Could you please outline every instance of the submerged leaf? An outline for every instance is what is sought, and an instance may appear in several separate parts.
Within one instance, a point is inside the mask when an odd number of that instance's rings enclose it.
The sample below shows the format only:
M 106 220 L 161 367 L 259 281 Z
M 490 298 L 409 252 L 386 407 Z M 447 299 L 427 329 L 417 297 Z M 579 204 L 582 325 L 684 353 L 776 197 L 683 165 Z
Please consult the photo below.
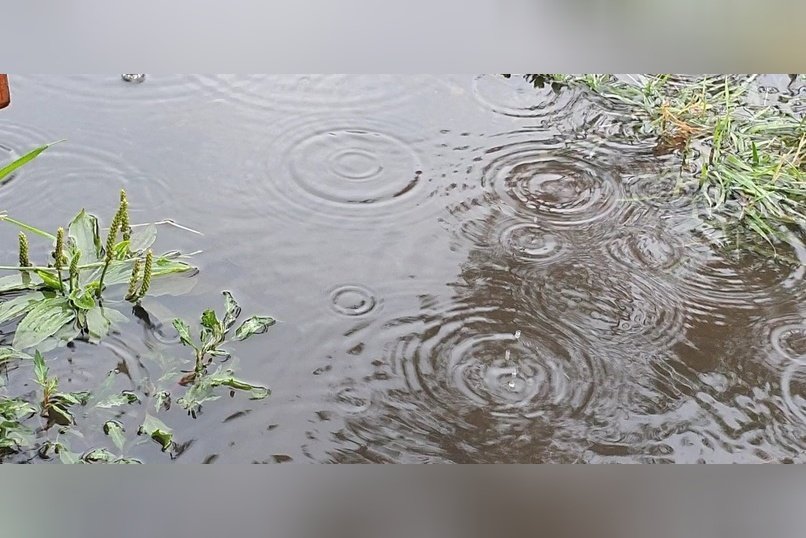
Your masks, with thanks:
M 160 420 L 152 415 L 146 414 L 144 421 L 139 430 L 138 433 L 147 435 L 160 444 L 164 452 L 166 450 L 171 446 L 173 442 L 172 438 L 173 434 L 171 429 Z
M 97 306 L 87 311 L 86 316 L 87 329 L 89 334 L 90 343 L 96 343 L 105 338 L 113 327 L 117 324 L 128 321 L 128 318 L 116 310 L 100 306 Z
M 129 249 L 133 252 L 145 252 L 148 248 L 152 246 L 156 239 L 157 235 L 157 227 L 153 224 L 149 224 L 145 226 L 138 227 L 133 230 L 129 245 Z
M 243 322 L 240 327 L 236 330 L 235 336 L 235 340 L 243 340 L 255 334 L 265 333 L 268 329 L 270 327 L 276 323 L 276 320 L 267 316 L 252 316 Z
M 103 429 L 105 434 L 110 437 L 110 438 L 118 450 L 122 451 L 126 441 L 123 426 L 119 421 L 113 420 L 109 420 L 104 424 Z
M 70 223 L 68 229 L 68 235 L 72 240 L 75 247 L 80 253 L 81 259 L 86 263 L 91 263 L 96 262 L 102 259 L 102 243 L 100 235 L 98 220 L 94 215 L 88 213 L 82 209 L 73 219 Z
M 75 314 L 67 299 L 63 297 L 56 297 L 43 300 L 27 313 L 18 326 L 14 336 L 13 347 L 22 350 L 36 346 L 74 320 Z
M 45 363 L 44 358 L 40 352 L 36 351 L 33 358 L 34 372 L 34 378 L 37 384 L 44 387 L 46 385 L 48 376 L 48 369 Z
M 37 284 L 23 281 L 22 274 L 18 274 L 10 275 L 0 278 L 0 293 L 28 290 L 31 289 L 37 289 L 41 287 L 41 283 Z

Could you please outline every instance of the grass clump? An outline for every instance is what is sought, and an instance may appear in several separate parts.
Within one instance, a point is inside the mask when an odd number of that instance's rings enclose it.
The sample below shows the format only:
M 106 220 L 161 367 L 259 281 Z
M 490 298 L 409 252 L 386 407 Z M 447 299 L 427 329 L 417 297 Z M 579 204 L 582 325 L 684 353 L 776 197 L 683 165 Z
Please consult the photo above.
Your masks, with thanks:
M 806 118 L 776 107 L 753 103 L 749 96 L 754 89 L 755 76 L 700 77 L 690 80 L 682 80 L 670 75 L 617 76 L 613 75 L 549 75 L 524 75 L 533 85 L 553 84 L 556 90 L 566 86 L 590 92 L 622 107 L 643 123 L 641 131 L 657 138 L 656 154 L 678 152 L 682 157 L 681 169 L 712 210 L 728 216 L 731 221 L 747 228 L 771 244 L 782 237 L 785 230 L 806 228 Z

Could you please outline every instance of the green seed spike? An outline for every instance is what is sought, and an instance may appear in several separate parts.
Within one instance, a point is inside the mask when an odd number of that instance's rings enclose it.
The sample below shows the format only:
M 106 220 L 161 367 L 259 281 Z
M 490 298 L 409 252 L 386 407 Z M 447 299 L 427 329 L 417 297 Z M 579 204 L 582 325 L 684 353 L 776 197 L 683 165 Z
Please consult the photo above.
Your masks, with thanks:
M 56 240 L 56 244 L 55 249 L 53 254 L 54 260 L 54 265 L 57 270 L 61 270 L 66 260 L 64 254 L 64 229 L 60 227 L 57 231 Z
M 120 195 L 120 201 L 119 212 L 121 216 L 120 227 L 124 241 L 129 241 L 131 237 L 131 230 L 128 209 L 128 202 L 125 190 L 121 188 Z
M 132 269 L 128 290 L 125 299 L 131 302 L 136 302 L 138 294 L 137 285 L 139 277 L 140 265 L 140 258 L 135 259 Z
M 149 250 L 146 255 L 142 283 L 138 295 L 138 300 L 143 298 L 147 292 L 150 286 L 152 274 L 153 267 L 153 251 Z
M 107 263 L 111 262 L 114 251 L 114 249 L 117 239 L 118 232 L 120 228 L 122 218 L 120 210 L 118 211 L 115 216 L 111 224 L 106 244 L 106 259 Z
M 19 261 L 20 267 L 32 267 L 29 257 L 29 246 L 28 242 L 27 237 L 23 232 L 19 232 Z

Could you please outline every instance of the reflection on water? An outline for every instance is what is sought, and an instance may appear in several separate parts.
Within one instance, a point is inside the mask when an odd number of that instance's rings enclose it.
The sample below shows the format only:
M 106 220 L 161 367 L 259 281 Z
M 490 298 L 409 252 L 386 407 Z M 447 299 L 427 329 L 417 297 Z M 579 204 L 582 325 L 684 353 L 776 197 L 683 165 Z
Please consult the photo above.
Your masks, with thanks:
M 141 221 L 170 217 L 204 234 L 203 239 L 177 231 L 171 242 L 188 251 L 200 248 L 198 285 L 184 297 L 152 299 L 146 307 L 153 320 L 133 323 L 102 347 L 78 346 L 54 360 L 53 370 L 70 390 L 86 389 L 115 367 L 133 384 L 156 366 L 140 362 L 140 351 L 171 346 L 170 316 L 197 312 L 227 288 L 243 298 L 244 308 L 269 312 L 282 321 L 268 338 L 238 348 L 245 377 L 270 384 L 274 394 L 264 402 L 222 398 L 195 420 L 172 408 L 166 415 L 180 445 L 179 462 L 745 462 L 802 461 L 806 452 L 806 247 L 780 248 L 781 261 L 723 249 L 728 239 L 705 225 L 696 198 L 677 196 L 680 161 L 638 136 L 621 111 L 568 89 L 533 86 L 519 77 L 197 77 L 150 76 L 138 85 L 114 77 L 15 77 L 15 104 L 0 115 L 0 155 L 18 155 L 39 143 L 68 138 L 0 188 L 1 208 L 26 219 L 55 225 L 79 207 L 104 208 L 123 184 L 137 203 L 132 217 Z M 794 90 L 763 76 L 781 103 L 795 103 Z M 147 461 L 165 461 L 159 450 L 145 445 L 134 455 Z M 10 375 L 12 389 L 31 390 L 19 368 Z M 0 227 L 0 245 L 14 245 L 14 230 Z

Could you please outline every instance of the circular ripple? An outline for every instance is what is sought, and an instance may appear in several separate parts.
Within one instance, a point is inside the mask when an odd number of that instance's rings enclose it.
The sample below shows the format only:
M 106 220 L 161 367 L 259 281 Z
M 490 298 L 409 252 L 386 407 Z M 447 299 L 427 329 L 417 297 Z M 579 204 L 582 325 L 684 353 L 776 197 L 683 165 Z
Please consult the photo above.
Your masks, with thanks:
M 193 83 L 227 100 L 250 110 L 269 110 L 306 111 L 337 108 L 344 110 L 398 105 L 435 86 L 436 78 L 428 76 L 359 75 L 219 75 L 193 78 Z
M 607 250 L 612 259 L 630 269 L 658 272 L 667 271 L 678 265 L 684 260 L 685 250 L 682 244 L 672 235 L 661 228 L 640 227 L 635 226 L 619 229 L 607 239 Z
M 573 417 L 587 413 L 596 392 L 607 382 L 604 365 L 562 334 L 550 330 L 536 319 L 519 321 L 515 312 L 502 311 L 497 308 L 469 308 L 459 305 L 456 309 L 426 320 L 424 327 L 412 328 L 413 318 L 403 318 L 396 328 L 399 332 L 407 327 L 413 331 L 394 342 L 389 363 L 394 365 L 396 374 L 403 377 L 407 386 L 406 394 L 432 403 L 439 411 L 459 421 L 476 410 L 495 417 L 504 418 Z M 504 331 L 504 327 L 513 328 L 512 332 Z
M 57 139 L 53 136 L 29 127 L 5 121 L 0 121 L 0 168 L 6 165 L 39 146 L 56 140 Z M 2 184 L 8 184 L 20 177 L 25 175 L 32 165 L 28 165 L 19 169 L 3 179 Z
M 572 387 L 568 354 L 563 350 L 546 347 L 538 341 L 525 342 L 522 335 L 517 339 L 514 334 L 475 335 L 457 343 L 455 347 L 442 349 L 432 360 L 445 361 L 445 364 L 429 364 L 425 371 L 444 369 L 450 377 L 451 387 L 463 395 L 468 401 L 497 415 L 513 414 L 530 418 L 542 415 L 549 409 L 562 405 L 571 405 L 570 409 L 581 409 L 590 396 L 593 387 L 584 382 Z M 435 397 L 439 397 L 440 385 L 428 375 L 421 375 L 417 382 Z M 583 372 L 572 372 L 576 379 L 589 370 L 587 363 Z
M 205 82 L 205 77 L 192 77 L 185 75 L 148 75 L 148 79 L 143 84 L 132 84 L 123 80 L 120 75 L 23 76 L 15 77 L 15 85 L 19 87 L 21 93 L 26 92 L 32 95 L 43 92 L 57 96 L 59 101 L 70 100 L 74 105 L 109 110 L 129 107 L 136 103 L 162 106 L 204 95 L 210 82 Z
M 705 240 L 687 249 L 692 262 L 686 276 L 680 279 L 679 286 L 695 309 L 705 312 L 714 308 L 750 310 L 765 306 L 772 306 L 790 303 L 796 304 L 803 296 L 806 289 L 803 285 L 806 269 L 802 252 L 798 252 L 789 245 L 778 245 L 778 252 L 786 258 L 777 259 L 768 255 L 758 254 L 743 248 L 725 251 Z
M 783 399 L 787 409 L 796 419 L 802 427 L 806 427 L 806 363 L 793 361 L 786 369 L 783 373 L 781 383 Z
M 52 207 L 55 200 L 59 200 L 59 206 L 69 213 L 81 207 L 104 218 L 104 211 L 114 210 L 120 187 L 125 187 L 129 192 L 129 198 L 133 206 L 133 218 L 137 218 L 138 208 L 161 206 L 166 198 L 167 183 L 157 178 L 147 177 L 139 169 L 123 160 L 117 155 L 94 147 L 80 146 L 66 142 L 49 149 L 43 156 L 48 161 L 26 167 L 24 181 L 16 181 L 7 188 L 8 203 L 17 215 L 42 215 L 42 208 Z M 54 217 L 66 218 L 70 216 L 60 210 L 52 213 Z
M 536 218 L 541 223 L 549 223 L 561 226 L 575 226 L 592 223 L 605 217 L 617 207 L 619 187 L 616 181 L 609 173 L 595 169 L 579 155 L 565 151 L 553 151 L 537 148 L 527 141 L 497 148 L 498 155 L 485 167 L 483 181 L 485 186 L 490 186 L 497 197 L 517 214 L 528 219 Z
M 501 244 L 517 258 L 524 261 L 533 262 L 549 263 L 557 259 L 563 254 L 565 246 L 562 238 L 557 234 L 547 231 L 538 225 L 529 223 L 513 224 L 505 228 L 500 237 Z
M 334 310 L 339 313 L 348 316 L 361 316 L 367 314 L 376 308 L 378 302 L 373 293 L 364 287 L 351 285 L 345 285 L 334 289 L 330 294 L 331 304 Z
M 801 364 L 806 365 L 806 321 L 802 318 L 795 316 L 787 316 L 776 320 L 765 320 L 765 328 L 767 332 L 768 339 L 771 344 L 773 350 L 778 356 Z
M 668 286 L 656 279 L 648 279 L 638 271 L 620 272 L 611 267 L 580 263 L 557 264 L 548 271 L 526 275 L 524 279 L 524 294 L 531 298 L 533 305 L 556 323 L 578 332 L 598 345 L 651 345 L 655 351 L 672 346 L 683 337 L 683 329 L 686 317 L 681 298 Z
M 544 84 L 542 88 L 536 87 L 519 75 L 513 75 L 508 78 L 498 75 L 478 75 L 473 81 L 473 94 L 482 105 L 497 113 L 512 117 L 531 118 L 545 117 L 555 122 L 571 113 L 572 107 L 576 99 L 576 93 L 566 88 L 562 88 L 555 91 L 550 84 Z
M 310 195 L 341 204 L 377 204 L 392 201 L 417 187 L 421 173 L 421 164 L 415 153 L 402 141 L 383 133 L 365 130 L 335 129 L 318 133 L 302 141 L 292 149 L 288 158 L 293 180 Z
M 284 133 L 267 149 L 268 160 L 262 169 L 247 175 L 242 190 L 244 203 L 253 205 L 255 213 L 266 214 L 268 202 L 273 206 L 268 209 L 272 216 L 283 216 L 296 224 L 304 214 L 306 219 L 328 224 L 395 226 L 401 225 L 399 217 L 424 210 L 431 191 L 424 173 L 424 166 L 418 146 L 423 140 L 416 134 L 419 127 L 374 121 L 363 118 L 336 118 L 316 117 L 280 130 Z

